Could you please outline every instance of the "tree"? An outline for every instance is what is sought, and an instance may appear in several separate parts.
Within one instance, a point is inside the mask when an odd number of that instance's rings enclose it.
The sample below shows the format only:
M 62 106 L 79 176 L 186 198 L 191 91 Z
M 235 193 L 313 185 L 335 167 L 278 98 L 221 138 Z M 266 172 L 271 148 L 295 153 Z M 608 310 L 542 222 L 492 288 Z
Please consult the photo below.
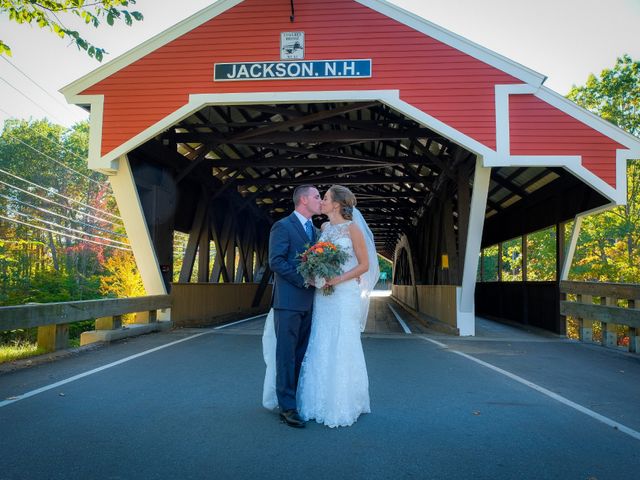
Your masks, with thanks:
M 99 294 L 97 276 L 101 274 L 106 257 L 113 249 L 106 245 L 126 241 L 125 231 L 118 219 L 109 214 L 117 215 L 117 209 L 102 175 L 87 169 L 86 162 L 88 139 L 88 123 L 80 123 L 69 129 L 41 120 L 7 120 L 0 134 L 0 305 L 19 304 L 30 301 L 60 301 L 92 298 Z
M 143 15 L 137 11 L 130 11 L 123 7 L 135 4 L 137 0 L 100 0 L 96 1 L 78 0 L 62 0 L 58 1 L 48 0 L 0 0 L 0 14 L 8 15 L 9 19 L 20 24 L 35 24 L 39 27 L 48 29 L 56 34 L 61 38 L 71 37 L 72 41 L 78 48 L 86 51 L 89 56 L 102 62 L 105 50 L 88 42 L 79 32 L 65 25 L 64 18 L 77 17 L 87 25 L 98 27 L 105 19 L 108 25 L 113 26 L 116 21 L 123 20 L 128 25 L 132 25 L 134 20 L 139 21 L 143 20 Z M 6 54 L 11 55 L 11 48 L 0 39 L 0 55 Z
M 141 277 L 137 269 L 134 257 L 130 252 L 118 250 L 105 262 L 104 267 L 107 273 L 100 278 L 100 289 L 103 294 L 119 297 L 128 297 L 145 296 L 145 291 Z
M 584 220 L 574 263 L 576 267 L 575 272 L 579 279 L 590 280 L 628 282 L 640 283 L 640 160 L 630 161 L 627 169 L 628 193 L 627 206 L 618 207 L 598 215 L 589 217 Z M 587 109 L 634 135 L 640 136 L 640 61 L 634 61 L 628 54 L 617 59 L 614 68 L 602 70 L 599 77 L 591 74 L 584 86 L 573 87 L 567 97 Z

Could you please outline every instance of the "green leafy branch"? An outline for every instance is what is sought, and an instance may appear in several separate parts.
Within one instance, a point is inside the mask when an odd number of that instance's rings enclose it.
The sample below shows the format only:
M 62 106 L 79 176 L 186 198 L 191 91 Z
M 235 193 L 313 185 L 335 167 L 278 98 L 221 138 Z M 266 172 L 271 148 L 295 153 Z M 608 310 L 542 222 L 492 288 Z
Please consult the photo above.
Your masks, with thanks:
M 7 14 L 10 20 L 20 24 L 34 24 L 41 28 L 50 30 L 61 38 L 70 37 L 75 45 L 80 49 L 86 51 L 89 56 L 99 61 L 104 59 L 105 49 L 90 43 L 81 33 L 66 26 L 59 16 L 63 14 L 77 16 L 87 25 L 97 28 L 105 21 L 109 26 L 113 26 L 117 21 L 124 21 L 126 25 L 131 26 L 133 22 L 143 20 L 143 16 L 140 12 L 127 10 L 129 6 L 135 4 L 137 0 L 104 0 L 91 2 L 86 0 L 65 0 L 61 1 L 41 0 L 0 0 L 0 14 Z M 11 56 L 11 47 L 0 39 L 0 55 L 6 55 Z

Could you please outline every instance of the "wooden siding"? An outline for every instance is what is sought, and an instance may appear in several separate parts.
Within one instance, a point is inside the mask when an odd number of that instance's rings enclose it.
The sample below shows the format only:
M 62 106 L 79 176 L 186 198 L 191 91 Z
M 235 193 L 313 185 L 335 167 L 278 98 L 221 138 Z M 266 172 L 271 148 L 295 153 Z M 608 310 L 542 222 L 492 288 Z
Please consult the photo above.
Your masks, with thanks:
M 173 283 L 171 294 L 172 304 L 171 319 L 177 327 L 190 327 L 217 324 L 239 316 L 244 316 L 248 317 L 268 311 L 271 299 L 271 292 L 272 286 L 268 285 L 259 306 L 254 308 L 251 305 L 260 284 L 252 283 L 233 284 L 229 283 Z
M 279 0 L 245 0 L 245 1 L 126 67 L 86 90 L 81 94 L 105 94 L 102 153 L 106 154 L 187 103 L 189 94 L 219 93 L 399 89 L 402 100 L 495 150 L 495 113 L 494 84 L 517 84 L 522 82 L 503 72 L 352 0 L 297 0 L 295 6 L 295 24 L 289 21 L 290 3 Z M 278 61 L 281 31 L 305 31 L 305 60 L 372 58 L 374 76 L 368 79 L 288 80 L 229 82 L 213 82 L 213 63 L 251 61 Z
M 412 309 L 417 311 L 453 328 L 457 328 L 457 289 L 458 287 L 454 285 L 394 285 L 392 287 L 392 294 L 399 302 Z
M 615 188 L 616 184 L 616 149 L 624 147 L 563 112 L 532 95 L 511 95 L 510 100 L 510 138 L 512 155 L 581 155 L 583 166 Z

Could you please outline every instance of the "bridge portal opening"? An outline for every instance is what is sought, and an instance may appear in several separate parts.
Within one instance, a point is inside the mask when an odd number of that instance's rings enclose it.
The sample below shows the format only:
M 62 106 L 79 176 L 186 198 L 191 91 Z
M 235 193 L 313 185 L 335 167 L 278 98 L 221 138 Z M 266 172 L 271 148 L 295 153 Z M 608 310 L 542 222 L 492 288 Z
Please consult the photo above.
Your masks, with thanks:
M 130 152 L 127 156 L 166 287 L 180 293 L 187 284 L 199 284 L 200 293 L 189 297 L 189 309 L 182 314 L 179 306 L 174 309 L 173 316 L 197 317 L 197 303 L 206 309 L 208 294 L 205 284 L 243 284 L 254 288 L 238 295 L 253 308 L 263 307 L 269 296 L 268 237 L 271 224 L 291 212 L 293 189 L 300 184 L 315 184 L 322 193 L 333 184 L 347 185 L 356 195 L 358 203 L 374 234 L 378 253 L 394 263 L 393 288 L 394 297 L 409 308 L 440 321 L 454 333 L 459 333 L 459 304 L 470 241 L 486 246 L 572 219 L 576 214 L 608 203 L 607 199 L 563 168 L 529 167 L 498 167 L 491 170 L 480 226 L 470 221 L 478 154 L 379 100 L 300 103 L 257 103 L 226 105 L 205 105 Z M 174 271 L 174 230 L 190 235 L 179 273 Z M 482 296 L 500 297 L 500 288 L 482 285 Z M 230 301 L 228 291 L 215 301 Z M 477 266 L 477 253 L 470 261 Z M 492 305 L 481 299 L 479 305 Z

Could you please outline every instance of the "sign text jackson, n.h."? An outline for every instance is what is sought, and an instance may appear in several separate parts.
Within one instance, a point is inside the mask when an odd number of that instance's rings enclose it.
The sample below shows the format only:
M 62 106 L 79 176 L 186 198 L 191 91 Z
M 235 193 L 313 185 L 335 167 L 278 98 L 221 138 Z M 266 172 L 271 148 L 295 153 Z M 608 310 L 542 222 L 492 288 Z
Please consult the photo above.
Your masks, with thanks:
M 277 79 L 299 79 L 316 78 L 320 79 L 341 78 L 367 78 L 372 76 L 372 65 L 370 59 L 348 60 L 287 61 L 279 62 L 255 62 L 217 63 L 214 67 L 214 81 L 272 80 Z

